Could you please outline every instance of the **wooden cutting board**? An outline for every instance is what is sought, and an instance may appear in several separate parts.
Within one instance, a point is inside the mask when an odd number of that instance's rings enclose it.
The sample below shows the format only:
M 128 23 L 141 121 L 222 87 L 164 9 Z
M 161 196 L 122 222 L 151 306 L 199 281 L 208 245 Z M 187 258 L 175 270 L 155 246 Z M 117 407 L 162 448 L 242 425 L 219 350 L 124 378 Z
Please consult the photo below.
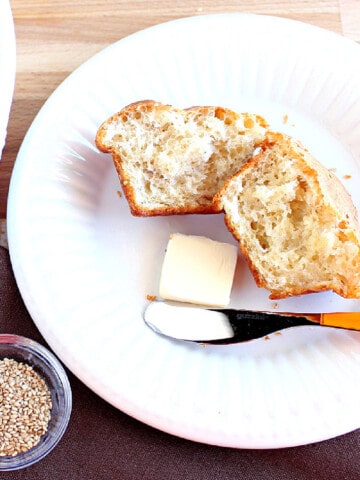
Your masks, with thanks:
M 15 24 L 17 43 L 17 76 L 13 104 L 10 118 L 7 141 L 0 166 L 0 219 L 6 218 L 6 206 L 9 183 L 14 161 L 25 134 L 37 113 L 48 97 L 67 76 L 87 59 L 110 44 L 134 32 L 159 23 L 188 16 L 212 13 L 226 13 L 237 12 L 275 15 L 302 21 L 328 29 L 360 42 L 360 0 L 328 0 L 324 1 L 292 0 L 287 1 L 273 0 L 212 1 L 190 0 L 161 0 L 157 1 L 135 0 L 61 0 L 10 0 Z

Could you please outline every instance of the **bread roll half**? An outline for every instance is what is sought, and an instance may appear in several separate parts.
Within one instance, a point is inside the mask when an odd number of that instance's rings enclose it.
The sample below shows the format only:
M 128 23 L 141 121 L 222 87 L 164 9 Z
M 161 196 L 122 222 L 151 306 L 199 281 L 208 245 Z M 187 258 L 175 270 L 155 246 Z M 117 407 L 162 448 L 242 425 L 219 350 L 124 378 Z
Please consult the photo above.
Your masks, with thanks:
M 216 192 L 227 178 L 238 170 L 253 154 L 255 148 L 263 141 L 267 126 L 266 121 L 258 115 L 245 113 L 239 114 L 223 107 L 194 107 L 184 110 L 152 101 L 140 101 L 126 107 L 103 123 L 98 130 L 96 137 L 96 145 L 100 150 L 111 154 L 125 195 L 133 215 L 144 216 L 197 213 L 214 213 L 213 198 Z
M 269 290 L 271 299 L 279 299 L 295 295 L 331 290 L 346 298 L 360 298 L 360 232 L 356 210 L 349 195 L 337 177 L 318 162 L 299 142 L 285 135 L 269 133 L 260 153 L 243 166 L 237 174 L 227 180 L 214 199 L 215 210 L 224 210 L 226 224 L 239 243 L 241 251 L 247 259 L 258 286 Z

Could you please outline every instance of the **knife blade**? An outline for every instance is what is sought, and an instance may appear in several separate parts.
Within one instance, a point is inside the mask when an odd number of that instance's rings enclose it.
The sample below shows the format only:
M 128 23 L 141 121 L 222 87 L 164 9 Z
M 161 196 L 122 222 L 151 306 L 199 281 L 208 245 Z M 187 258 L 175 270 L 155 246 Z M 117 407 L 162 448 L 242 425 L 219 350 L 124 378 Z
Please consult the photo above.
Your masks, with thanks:
M 261 338 L 284 329 L 299 326 L 325 326 L 356 330 L 360 330 L 360 312 L 310 313 L 300 313 L 256 311 L 229 309 L 215 309 L 169 301 L 156 300 L 151 302 L 144 311 L 143 317 L 146 324 L 154 331 L 159 334 L 176 339 L 204 343 L 227 344 L 244 342 Z

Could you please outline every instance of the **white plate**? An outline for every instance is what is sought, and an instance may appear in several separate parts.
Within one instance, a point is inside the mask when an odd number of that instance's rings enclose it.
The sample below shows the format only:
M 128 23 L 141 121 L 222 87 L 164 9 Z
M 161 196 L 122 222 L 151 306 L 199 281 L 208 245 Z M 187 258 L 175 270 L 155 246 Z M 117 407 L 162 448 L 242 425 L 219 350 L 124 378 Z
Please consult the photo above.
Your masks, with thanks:
M 0 160 L 5 141 L 9 114 L 13 96 L 15 78 L 16 62 L 16 57 L 15 36 L 13 20 L 10 5 L 8 0 L 2 0 L 0 3 Z
M 303 444 L 329 438 L 360 427 L 360 333 L 314 327 L 292 330 L 251 343 L 226 347 L 205 347 L 159 338 L 143 324 L 142 316 L 147 294 L 156 294 L 163 255 L 170 231 L 206 235 L 218 240 L 233 242 L 220 216 L 186 216 L 158 218 L 132 218 L 125 199 L 118 196 L 119 185 L 111 158 L 96 151 L 93 138 L 100 123 L 123 106 L 138 99 L 151 98 L 183 107 L 198 104 L 219 104 L 241 111 L 251 111 L 264 115 L 274 127 L 300 138 L 324 164 L 335 169 L 348 188 L 359 208 L 360 122 L 360 97 L 359 46 L 327 31 L 281 18 L 237 14 L 195 17 L 168 23 L 137 33 L 105 49 L 72 74 L 49 99 L 30 128 L 17 159 L 11 183 L 8 222 L 11 257 L 20 290 L 36 324 L 57 355 L 88 386 L 113 405 L 144 422 L 162 430 L 192 440 L 231 447 L 270 448 Z M 275 308 L 266 291 L 257 289 L 241 258 L 232 295 L 232 306 L 252 308 Z M 360 302 L 342 299 L 331 292 L 280 301 L 277 309 L 310 310 L 360 310 Z

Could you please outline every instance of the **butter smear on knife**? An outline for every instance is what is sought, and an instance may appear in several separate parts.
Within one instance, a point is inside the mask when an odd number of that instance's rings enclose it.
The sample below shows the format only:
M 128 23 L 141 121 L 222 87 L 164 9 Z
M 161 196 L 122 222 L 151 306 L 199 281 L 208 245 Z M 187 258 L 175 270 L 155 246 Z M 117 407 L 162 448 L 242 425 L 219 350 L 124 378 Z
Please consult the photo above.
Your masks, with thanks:
M 162 268 L 159 291 L 160 296 L 165 299 L 217 307 L 225 307 L 230 301 L 230 297 L 236 265 L 238 250 L 236 246 L 226 243 L 215 241 L 205 237 L 174 233 L 170 235 Z

